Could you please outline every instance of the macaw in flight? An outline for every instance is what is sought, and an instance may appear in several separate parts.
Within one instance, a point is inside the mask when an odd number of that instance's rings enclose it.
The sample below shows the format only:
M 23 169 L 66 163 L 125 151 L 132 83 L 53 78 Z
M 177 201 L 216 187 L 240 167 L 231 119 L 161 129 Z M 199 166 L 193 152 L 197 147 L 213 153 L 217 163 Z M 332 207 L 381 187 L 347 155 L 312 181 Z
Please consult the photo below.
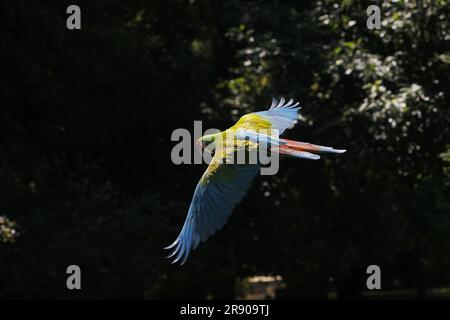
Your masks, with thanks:
M 343 153 L 347 151 L 308 143 L 278 138 L 287 129 L 293 127 L 297 122 L 300 107 L 291 98 L 287 103 L 283 97 L 279 102 L 273 99 L 271 107 L 266 111 L 254 112 L 242 116 L 235 125 L 225 131 L 201 137 L 196 144 L 203 149 L 211 144 L 215 146 L 214 155 L 210 163 L 197 185 L 188 212 L 186 219 L 179 235 L 175 241 L 164 249 L 172 249 L 171 253 L 167 258 L 175 257 L 172 263 L 179 262 L 183 265 L 188 257 L 191 250 L 196 249 L 200 242 L 204 242 L 224 225 L 235 207 L 242 199 L 260 168 L 260 164 L 236 164 L 232 156 L 239 150 L 244 149 L 248 151 L 258 149 L 262 140 L 268 145 L 277 146 L 271 150 L 281 155 L 314 160 L 320 159 L 320 156 L 314 153 Z M 233 135 L 233 140 L 225 138 Z

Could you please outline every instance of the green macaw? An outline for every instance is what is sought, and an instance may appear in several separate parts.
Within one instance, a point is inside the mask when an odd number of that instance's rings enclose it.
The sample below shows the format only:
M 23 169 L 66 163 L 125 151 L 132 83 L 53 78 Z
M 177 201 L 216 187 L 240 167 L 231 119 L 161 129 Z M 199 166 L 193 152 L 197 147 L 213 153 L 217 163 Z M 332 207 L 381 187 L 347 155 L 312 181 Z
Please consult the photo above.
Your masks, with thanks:
M 262 145 L 269 146 L 270 150 L 280 155 L 315 160 L 320 159 L 320 156 L 314 153 L 342 153 L 346 151 L 308 143 L 278 138 L 285 130 L 294 126 L 297 122 L 300 106 L 291 99 L 286 103 L 283 97 L 278 103 L 274 98 L 268 111 L 254 112 L 242 116 L 236 124 L 225 131 L 201 137 L 196 143 L 201 149 L 214 145 L 214 155 L 208 167 L 196 187 L 185 222 L 179 235 L 175 241 L 164 249 L 172 249 L 171 253 L 167 258 L 175 257 L 172 263 L 179 261 L 184 264 L 191 250 L 196 249 L 200 242 L 205 241 L 225 224 L 234 208 L 242 199 L 260 168 L 260 164 L 235 163 L 235 154 L 242 149 L 248 152 L 257 151 Z

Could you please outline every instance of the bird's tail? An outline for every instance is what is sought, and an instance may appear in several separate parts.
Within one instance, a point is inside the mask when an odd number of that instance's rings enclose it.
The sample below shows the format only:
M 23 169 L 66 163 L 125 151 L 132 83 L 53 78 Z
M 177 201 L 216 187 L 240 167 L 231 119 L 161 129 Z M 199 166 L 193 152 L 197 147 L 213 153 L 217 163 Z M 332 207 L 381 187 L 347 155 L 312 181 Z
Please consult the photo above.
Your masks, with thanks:
M 302 142 L 285 139 L 281 139 L 279 140 L 287 146 L 296 149 L 304 151 L 323 153 L 343 153 L 347 151 L 343 149 L 335 149 L 331 147 L 316 145 L 309 143 Z
M 347 150 L 339 149 L 335 149 L 331 147 L 316 145 L 309 143 L 302 142 L 285 139 L 280 139 L 279 154 L 300 158 L 310 159 L 312 160 L 316 160 L 320 159 L 320 156 L 313 153 L 343 153 Z

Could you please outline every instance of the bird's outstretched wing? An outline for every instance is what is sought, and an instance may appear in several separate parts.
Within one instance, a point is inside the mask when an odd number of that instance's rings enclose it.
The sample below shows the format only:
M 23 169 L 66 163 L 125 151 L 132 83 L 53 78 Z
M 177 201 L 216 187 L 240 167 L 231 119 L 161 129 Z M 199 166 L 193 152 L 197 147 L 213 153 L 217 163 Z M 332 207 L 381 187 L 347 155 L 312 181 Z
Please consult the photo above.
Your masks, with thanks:
M 278 134 L 281 135 L 286 129 L 291 128 L 297 123 L 299 110 L 301 109 L 298 102 L 296 104 L 292 98 L 287 103 L 284 98 L 281 98 L 279 102 L 273 98 L 272 104 L 269 110 L 250 113 L 242 116 L 232 128 L 236 130 L 240 129 L 261 130 L 268 130 L 273 129 L 278 130 Z
M 258 164 L 234 164 L 234 160 L 228 161 L 230 156 L 234 155 L 236 151 L 243 148 L 247 151 L 254 151 L 258 149 L 259 140 L 263 139 L 273 145 L 279 145 L 280 141 L 273 130 L 277 130 L 279 135 L 296 124 L 300 108 L 291 98 L 287 103 L 282 97 L 279 102 L 274 99 L 269 110 L 250 113 L 242 116 L 236 124 L 225 132 L 226 137 L 228 133 L 234 139 L 230 139 L 231 143 L 225 138 L 219 143 L 215 142 L 215 154 L 209 166 L 197 185 L 185 222 L 179 235 L 175 241 L 164 249 L 171 249 L 172 251 L 168 258 L 174 257 L 173 263 L 180 261 L 182 265 L 186 260 L 191 250 L 195 249 L 201 241 L 205 241 L 225 224 L 237 203 L 241 201 L 260 167 Z M 297 151 L 294 156 L 304 155 L 308 153 Z M 268 133 L 260 133 L 264 130 L 268 130 Z M 292 152 L 283 154 L 294 155 L 293 151 Z
M 168 258 L 175 257 L 173 263 L 180 261 L 183 265 L 190 252 L 198 246 L 200 242 L 205 241 L 225 224 L 237 203 L 239 203 L 247 191 L 252 181 L 259 169 L 259 165 L 252 165 L 242 164 L 238 165 L 227 163 L 224 159 L 221 152 L 217 152 L 196 187 L 186 220 L 178 237 L 172 244 L 164 249 L 173 249 Z

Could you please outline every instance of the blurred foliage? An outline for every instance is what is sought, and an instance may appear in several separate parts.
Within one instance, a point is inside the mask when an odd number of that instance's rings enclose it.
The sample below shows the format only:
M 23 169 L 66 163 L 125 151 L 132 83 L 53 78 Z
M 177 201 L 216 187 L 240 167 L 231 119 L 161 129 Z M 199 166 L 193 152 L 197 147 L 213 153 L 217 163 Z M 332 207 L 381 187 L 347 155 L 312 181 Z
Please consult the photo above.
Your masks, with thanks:
M 0 216 L 0 243 L 13 243 L 18 235 L 16 224 L 14 221 L 12 221 L 5 216 Z
M 450 250 L 449 148 L 450 100 L 450 4 L 446 1 L 236 1 L 78 1 L 82 14 L 82 30 L 69 32 L 65 27 L 65 8 L 72 2 L 18 1 L 0 5 L 1 36 L 0 121 L 0 211 L 9 217 L 1 219 L 1 239 L 19 224 L 20 234 L 13 243 L 0 243 L 0 297 L 134 298 L 233 297 L 237 280 L 253 274 L 281 274 L 297 296 L 323 295 L 323 290 L 337 286 L 339 297 L 356 296 L 365 282 L 365 267 L 370 264 L 379 264 L 383 271 L 383 288 L 400 287 L 422 288 L 449 284 Z M 205 166 L 174 166 L 170 159 L 170 133 L 178 127 L 192 129 L 194 120 L 204 120 L 204 127 L 227 128 L 245 112 L 266 109 L 272 96 L 296 97 L 303 107 L 299 125 L 285 134 L 293 139 L 348 149 L 345 155 L 312 162 L 285 159 L 276 177 L 258 177 L 242 203 L 238 206 L 224 229 L 199 247 L 183 267 L 169 264 L 161 248 L 174 240 L 185 217 L 195 186 Z M 66 269 L 69 264 L 79 264 L 83 273 L 83 291 L 74 293 L 65 289 Z M 366 7 L 374 3 L 381 5 L 382 27 L 378 30 L 366 29 Z

